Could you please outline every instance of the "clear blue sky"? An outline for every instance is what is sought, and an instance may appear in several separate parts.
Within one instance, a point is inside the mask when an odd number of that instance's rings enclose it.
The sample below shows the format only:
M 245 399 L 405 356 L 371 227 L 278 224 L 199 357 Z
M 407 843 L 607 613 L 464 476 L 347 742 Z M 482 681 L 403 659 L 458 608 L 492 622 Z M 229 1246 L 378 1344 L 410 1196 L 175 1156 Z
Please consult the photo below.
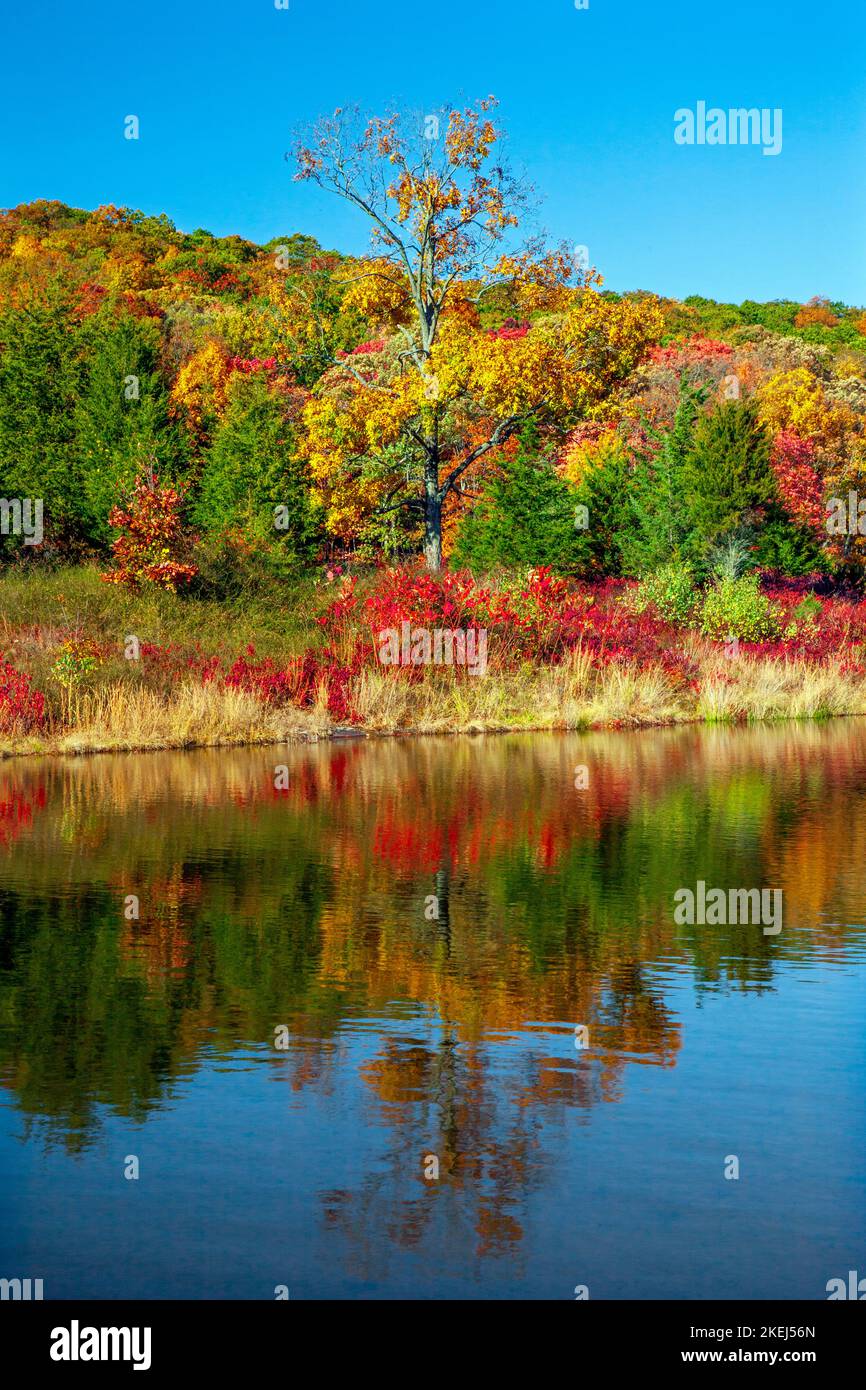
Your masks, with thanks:
M 299 230 L 348 252 L 366 249 L 366 231 L 353 213 L 317 189 L 293 183 L 283 156 L 295 128 L 338 105 L 428 110 L 445 101 L 497 94 L 514 164 L 525 169 L 544 198 L 542 222 L 553 238 L 587 245 L 608 286 L 731 299 L 807 298 L 817 293 L 859 304 L 866 302 L 866 7 L 863 0 L 592 0 L 585 12 L 567 0 L 295 0 L 285 12 L 269 0 L 36 1 L 4 8 L 0 89 L 0 205 L 46 197 L 89 208 L 107 202 L 167 213 L 182 229 L 241 234 L 258 241 Z M 673 112 L 701 101 L 709 106 L 783 109 L 783 149 L 776 158 L 755 147 L 676 146 Z M 140 141 L 123 139 L 123 118 L 140 117 Z

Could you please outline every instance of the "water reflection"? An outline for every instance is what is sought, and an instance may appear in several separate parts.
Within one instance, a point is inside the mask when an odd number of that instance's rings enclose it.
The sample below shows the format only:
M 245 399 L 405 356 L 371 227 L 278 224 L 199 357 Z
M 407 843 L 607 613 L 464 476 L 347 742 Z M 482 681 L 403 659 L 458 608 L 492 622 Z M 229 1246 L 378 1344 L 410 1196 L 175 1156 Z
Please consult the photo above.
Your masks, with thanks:
M 752 1011 L 793 972 L 820 992 L 835 968 L 862 965 L 866 823 L 866 727 L 849 725 L 343 743 L 292 748 L 104 757 L 0 764 L 0 1078 L 29 1149 L 56 1148 L 82 1163 L 118 1117 L 147 1127 L 166 1109 L 180 1117 L 198 1073 L 217 1078 L 213 1102 L 248 1107 L 242 1144 L 249 1160 L 267 1165 L 255 1105 L 277 1107 L 283 1094 L 310 1132 L 332 1129 L 310 1182 L 308 1222 L 347 1278 L 386 1281 L 394 1251 L 460 1251 L 477 1292 L 490 1258 L 523 1268 L 526 1238 L 558 1224 L 551 1191 L 561 1179 L 563 1148 L 606 1102 L 627 1103 L 646 1068 L 676 1070 L 696 1011 L 708 997 L 752 999 Z M 777 938 L 751 926 L 677 927 L 673 922 L 672 893 L 700 879 L 721 887 L 764 886 L 783 889 L 786 925 Z M 688 1112 L 667 1120 L 658 1111 L 652 1123 L 690 1143 Z M 265 1097 L 234 1091 L 243 1073 L 278 1083 Z M 279 764 L 288 768 L 287 788 L 274 789 Z M 578 1025 L 588 1028 L 589 1048 L 575 1046 Z M 355 1142 L 356 1163 L 333 1157 Z M 428 1156 L 436 1157 L 438 1178 L 424 1176 Z M 279 1028 L 287 1030 L 287 1049 L 274 1046 Z M 761 1083 L 743 1070 L 743 1091 Z

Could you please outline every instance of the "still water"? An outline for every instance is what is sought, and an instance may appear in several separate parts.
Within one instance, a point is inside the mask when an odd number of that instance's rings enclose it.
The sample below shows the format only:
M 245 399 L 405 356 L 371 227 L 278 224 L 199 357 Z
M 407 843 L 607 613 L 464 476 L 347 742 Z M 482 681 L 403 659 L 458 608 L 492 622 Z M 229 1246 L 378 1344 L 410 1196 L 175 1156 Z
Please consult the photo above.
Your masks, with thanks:
M 130 755 L 0 764 L 0 1277 L 43 1278 L 45 1298 L 271 1298 L 282 1284 L 293 1298 L 572 1298 L 580 1285 L 594 1298 L 826 1298 L 826 1281 L 866 1267 L 866 1106 L 866 723 L 821 726 L 335 743 L 293 748 Z M 781 889 L 785 916 L 777 935 L 750 924 L 677 926 L 673 894 L 700 881 L 711 887 Z

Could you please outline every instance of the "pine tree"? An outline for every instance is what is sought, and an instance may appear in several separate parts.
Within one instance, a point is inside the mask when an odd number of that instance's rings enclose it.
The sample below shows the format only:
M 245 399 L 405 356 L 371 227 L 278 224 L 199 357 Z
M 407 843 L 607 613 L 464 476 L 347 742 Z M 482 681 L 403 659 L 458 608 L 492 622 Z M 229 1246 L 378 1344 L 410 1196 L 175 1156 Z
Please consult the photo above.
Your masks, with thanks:
M 313 504 L 303 465 L 294 454 L 291 423 L 281 396 L 270 392 L 263 376 L 258 374 L 233 380 L 228 409 L 206 458 L 194 514 L 196 523 L 208 532 L 239 530 L 277 571 L 291 571 L 311 562 L 322 540 L 320 509 Z
M 695 426 L 692 446 L 686 458 L 682 476 L 691 523 L 687 549 L 696 564 L 703 567 L 710 551 L 729 535 L 761 520 L 765 509 L 776 496 L 776 485 L 770 462 L 770 441 L 753 402 L 724 401 L 709 415 L 701 418 Z
M 624 572 L 633 575 L 651 574 L 662 566 L 683 558 L 690 547 L 692 520 L 686 478 L 686 469 L 705 396 L 704 388 L 691 386 L 685 377 L 681 380 L 679 401 L 672 426 L 665 430 L 647 425 L 651 451 L 637 459 L 629 490 L 630 518 L 624 526 L 621 542 Z
M 629 493 L 632 481 L 631 466 L 625 454 L 615 452 L 596 465 L 589 468 L 576 491 L 577 504 L 586 507 L 585 554 L 583 558 L 583 575 L 588 578 L 622 575 L 625 571 L 623 550 L 633 519 Z
M 168 482 L 182 472 L 184 442 L 178 427 L 169 421 L 167 385 L 160 370 L 160 331 L 157 324 L 125 313 L 118 317 L 108 307 L 84 322 L 80 335 L 87 354 L 84 383 L 74 415 L 77 454 L 83 485 L 82 503 L 90 539 L 103 545 L 109 538 L 108 513 L 131 488 L 143 457 L 154 458 L 159 475 Z
M 60 291 L 52 287 L 45 302 L 8 310 L 0 316 L 0 497 L 43 500 L 45 544 L 49 548 L 71 541 L 80 541 L 86 531 L 80 474 L 75 459 L 73 413 L 80 375 L 76 341 L 68 301 Z M 5 553 L 21 544 L 16 538 L 2 537 L 0 545 Z
M 467 515 L 460 526 L 451 561 L 479 572 L 499 567 L 533 567 L 548 565 L 561 574 L 579 573 L 586 567 L 587 534 L 576 522 L 576 496 L 573 488 L 557 476 L 548 457 L 539 451 L 537 430 L 531 425 L 521 434 L 519 448 L 515 458 L 501 462 L 501 473 L 490 480 L 477 507 Z

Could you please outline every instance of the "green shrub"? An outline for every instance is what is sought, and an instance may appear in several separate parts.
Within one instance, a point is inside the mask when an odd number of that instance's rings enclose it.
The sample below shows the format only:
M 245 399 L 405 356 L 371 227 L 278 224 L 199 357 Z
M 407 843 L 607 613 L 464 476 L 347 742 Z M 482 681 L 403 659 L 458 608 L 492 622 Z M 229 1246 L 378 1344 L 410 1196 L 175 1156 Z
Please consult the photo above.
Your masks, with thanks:
M 633 530 L 633 513 L 629 502 L 630 464 L 623 454 L 615 452 L 588 469 L 574 493 L 577 505 L 585 508 L 584 515 L 588 522 L 584 532 L 585 550 L 580 573 L 582 577 L 595 578 L 623 574 L 623 538 Z
M 775 570 L 788 575 L 805 575 L 828 571 L 830 567 L 829 558 L 822 548 L 819 537 L 791 520 L 778 504 L 770 504 L 755 538 L 754 563 L 760 570 Z
M 774 638 L 780 633 L 777 616 L 766 596 L 760 591 L 758 575 L 750 574 L 737 578 L 723 578 L 706 592 L 701 613 L 701 631 L 710 638 L 721 640 L 734 637 L 750 643 Z
M 800 622 L 811 622 L 818 619 L 822 611 L 822 604 L 814 593 L 809 593 L 793 611 L 793 618 Z
M 690 567 L 684 563 L 671 562 L 643 580 L 638 587 L 634 601 L 635 610 L 642 613 L 648 606 L 654 606 L 662 618 L 671 623 L 686 625 L 692 620 L 699 603 L 699 596 Z

